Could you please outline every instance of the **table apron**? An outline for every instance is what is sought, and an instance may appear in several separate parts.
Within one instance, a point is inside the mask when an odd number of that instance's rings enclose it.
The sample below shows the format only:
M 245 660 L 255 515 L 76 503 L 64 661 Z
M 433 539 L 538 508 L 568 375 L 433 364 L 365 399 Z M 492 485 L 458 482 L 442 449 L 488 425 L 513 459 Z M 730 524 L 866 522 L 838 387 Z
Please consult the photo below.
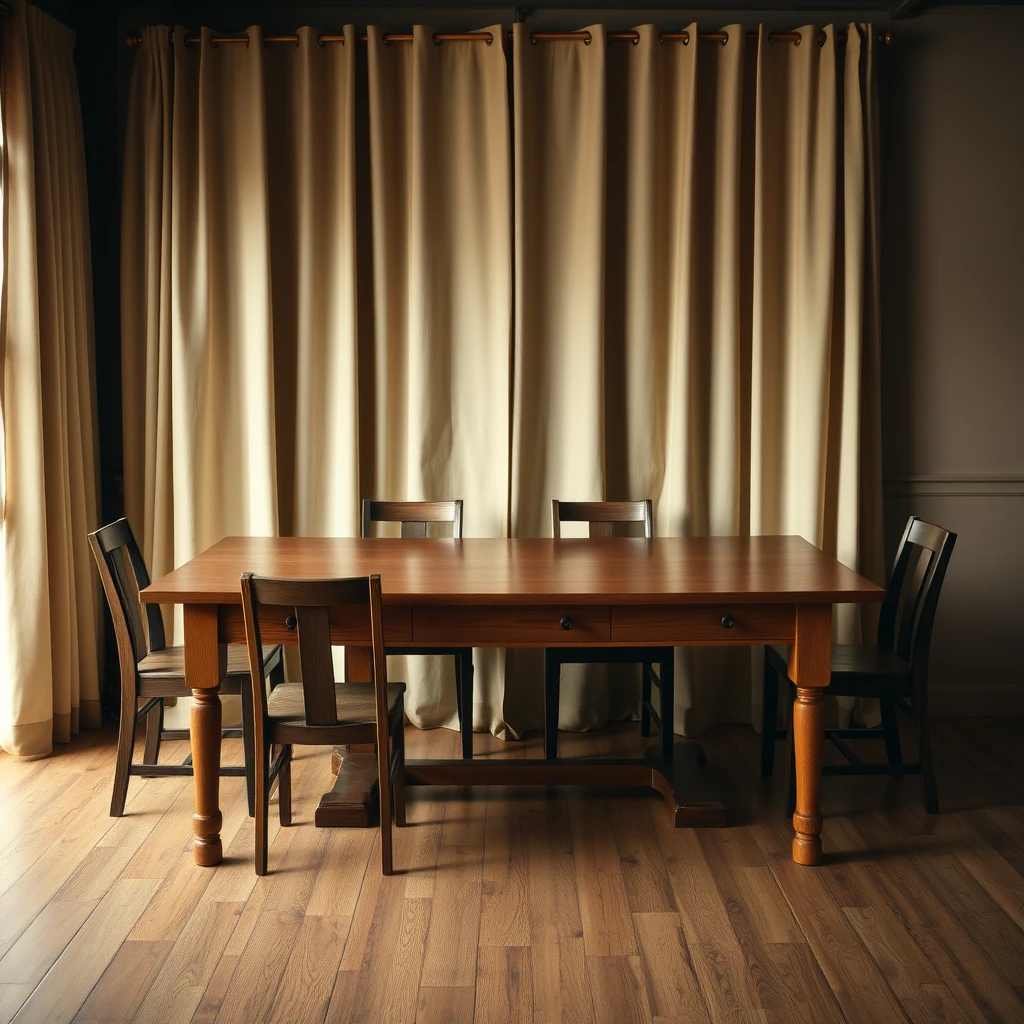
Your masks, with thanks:
M 498 647 L 627 647 L 645 645 L 686 646 L 724 646 L 769 643 L 792 644 L 795 635 L 796 606 L 792 604 L 719 603 L 704 605 L 530 605 L 500 606 L 386 605 L 382 611 L 386 643 L 427 648 L 461 646 Z M 339 612 L 331 615 L 331 640 L 340 645 L 370 645 L 369 621 Z M 295 643 L 297 634 L 285 624 L 291 609 L 267 607 L 260 610 L 261 643 Z M 240 606 L 222 605 L 217 612 L 220 643 L 245 643 Z

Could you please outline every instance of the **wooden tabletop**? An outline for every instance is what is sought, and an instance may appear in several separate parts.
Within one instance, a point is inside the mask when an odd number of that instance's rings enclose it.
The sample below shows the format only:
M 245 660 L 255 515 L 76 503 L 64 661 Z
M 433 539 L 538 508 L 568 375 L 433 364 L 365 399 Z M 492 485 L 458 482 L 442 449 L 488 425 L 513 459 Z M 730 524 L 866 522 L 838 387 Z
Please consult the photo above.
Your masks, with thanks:
M 373 539 L 228 537 L 142 591 L 143 602 L 169 604 L 240 604 L 239 577 L 244 571 L 269 576 L 310 579 L 381 574 L 384 601 L 391 604 L 488 605 L 545 604 L 696 604 L 725 600 L 744 603 L 880 602 L 885 591 L 799 537 L 759 537 L 567 539 Z

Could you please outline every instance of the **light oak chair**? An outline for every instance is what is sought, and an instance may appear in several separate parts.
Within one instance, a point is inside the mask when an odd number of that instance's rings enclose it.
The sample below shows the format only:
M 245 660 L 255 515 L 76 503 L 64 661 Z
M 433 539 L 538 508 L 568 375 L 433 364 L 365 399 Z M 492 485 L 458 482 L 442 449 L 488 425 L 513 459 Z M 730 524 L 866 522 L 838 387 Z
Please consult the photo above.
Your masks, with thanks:
M 932 764 L 928 716 L 928 669 L 931 635 L 940 591 L 957 535 L 913 516 L 908 521 L 897 555 L 880 613 L 876 645 L 832 645 L 831 681 L 824 691 L 826 696 L 871 697 L 879 699 L 882 723 L 878 728 L 826 729 L 826 738 L 835 745 L 849 763 L 823 766 L 824 775 L 890 775 L 919 774 L 926 811 L 937 814 L 939 806 Z M 773 773 L 776 739 L 787 739 L 787 815 L 792 813 L 795 797 L 794 761 L 791 722 L 794 687 L 787 674 L 788 648 L 768 645 L 765 652 L 762 736 L 762 774 L 769 777 Z M 897 719 L 897 710 L 912 718 L 916 734 L 918 762 L 903 763 Z M 846 741 L 853 739 L 884 740 L 887 763 L 863 763 Z M 789 685 L 785 729 L 776 729 L 780 678 Z
M 379 501 L 364 499 L 362 503 L 361 536 L 365 538 L 372 537 L 373 523 L 400 523 L 402 538 L 427 538 L 427 524 L 450 524 L 452 528 L 452 539 L 462 540 L 463 501 L 459 499 L 440 501 Z M 387 655 L 429 655 L 453 656 L 455 665 L 457 711 L 459 715 L 463 759 L 473 759 L 473 709 L 474 673 L 472 648 L 432 648 L 427 652 L 421 647 L 396 647 L 388 644 Z
M 89 542 L 100 575 L 114 627 L 120 667 L 120 707 L 118 740 L 110 816 L 122 816 L 130 777 L 189 776 L 193 774 L 191 755 L 180 765 L 157 765 L 161 739 L 189 739 L 189 730 L 166 730 L 163 725 L 165 699 L 192 696 L 186 684 L 183 646 L 167 647 L 160 609 L 154 604 L 141 605 L 138 594 L 152 582 L 127 518 L 122 518 L 89 534 Z M 251 693 L 248 656 L 245 649 L 236 645 L 228 647 L 227 674 L 218 692 L 242 695 L 243 729 L 223 729 L 222 737 L 243 737 L 245 766 L 221 766 L 221 776 L 245 776 L 250 816 L 254 813 L 254 787 L 252 771 L 252 737 L 245 724 L 252 718 L 246 707 Z M 283 661 L 280 647 L 269 647 L 262 652 L 263 667 L 274 686 L 283 680 Z M 142 764 L 132 764 L 137 724 L 145 718 L 146 727 Z
M 404 825 L 404 683 L 388 683 L 381 613 L 381 576 L 331 580 L 293 580 L 262 578 L 245 573 L 241 578 L 242 605 L 252 681 L 253 734 L 255 753 L 255 870 L 260 876 L 267 873 L 269 800 L 275 779 L 278 783 L 281 826 L 291 825 L 290 761 L 292 745 L 375 744 L 378 768 L 382 872 L 392 874 L 392 807 L 397 825 Z M 330 621 L 342 622 L 347 618 L 369 620 L 373 655 L 371 683 L 335 683 L 332 659 Z M 268 694 L 262 676 L 261 615 L 264 622 L 277 616 L 288 629 L 296 630 L 302 683 L 281 683 Z
M 672 761 L 674 746 L 674 649 L 670 647 L 637 647 L 633 648 L 548 648 L 545 652 L 545 757 L 550 760 L 557 759 L 558 718 L 560 691 L 560 669 L 563 664 L 596 663 L 641 663 L 642 670 L 641 735 L 649 737 L 652 718 L 659 728 L 662 741 L 662 756 L 667 761 Z M 552 499 L 552 533 L 556 541 L 561 539 L 561 524 L 568 522 L 588 523 L 590 538 L 613 537 L 615 524 L 642 523 L 645 539 L 653 537 L 653 513 L 651 499 L 631 502 L 568 502 Z M 660 711 L 655 710 L 652 703 L 652 684 L 659 688 Z M 656 663 L 660 671 L 653 671 Z

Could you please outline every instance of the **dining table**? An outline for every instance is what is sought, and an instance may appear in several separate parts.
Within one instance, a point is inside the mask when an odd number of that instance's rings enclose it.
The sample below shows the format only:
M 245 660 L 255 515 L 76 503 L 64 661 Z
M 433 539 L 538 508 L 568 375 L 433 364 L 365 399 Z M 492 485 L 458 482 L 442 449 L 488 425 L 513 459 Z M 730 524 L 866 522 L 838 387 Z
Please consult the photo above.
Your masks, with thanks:
M 227 645 L 245 642 L 239 580 L 243 573 L 296 580 L 381 575 L 385 643 L 410 648 L 494 647 L 498 648 L 787 645 L 788 673 L 796 688 L 791 720 L 796 765 L 796 808 L 793 818 L 792 859 L 810 866 L 822 861 L 820 785 L 824 731 L 823 692 L 830 678 L 833 605 L 882 601 L 883 589 L 799 536 L 750 537 L 545 539 L 511 538 L 426 539 L 295 537 L 226 537 L 142 590 L 142 602 L 183 606 L 185 679 L 193 694 L 190 722 L 195 798 L 193 853 L 197 865 L 213 866 L 222 860 L 219 790 L 222 712 L 218 688 L 226 673 Z M 411 760 L 406 763 L 405 785 L 536 785 L 649 786 L 661 793 L 676 826 L 726 825 L 725 807 L 702 782 L 703 753 L 694 741 L 654 746 L 642 758 Z M 369 615 L 365 620 L 331 620 L 332 643 L 346 647 L 346 679 L 369 681 Z M 365 793 L 377 780 L 360 773 L 358 758 L 344 759 L 331 794 L 348 793 L 353 806 L 369 806 Z M 280 609 L 260 609 L 263 643 L 288 644 L 297 640 Z M 329 818 L 330 794 L 321 804 Z

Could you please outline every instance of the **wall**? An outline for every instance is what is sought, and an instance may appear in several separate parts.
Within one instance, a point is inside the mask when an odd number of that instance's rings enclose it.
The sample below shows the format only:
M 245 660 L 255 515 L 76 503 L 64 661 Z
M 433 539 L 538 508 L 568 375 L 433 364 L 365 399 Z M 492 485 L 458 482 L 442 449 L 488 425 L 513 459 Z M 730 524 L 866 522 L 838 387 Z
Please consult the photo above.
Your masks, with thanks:
M 959 533 L 937 618 L 931 665 L 932 694 L 937 713 L 1024 713 L 1024 675 L 1018 651 L 1024 625 L 1024 349 L 1021 325 L 1024 225 L 1024 11 L 1019 8 L 944 8 L 898 24 L 889 63 L 885 209 L 883 416 L 886 526 L 891 548 L 896 543 L 911 512 Z
M 960 533 L 938 615 L 931 668 L 936 711 L 950 713 L 1024 713 L 1024 673 L 1016 656 L 1017 638 L 1024 630 L 1024 530 L 1013 530 L 1021 522 L 1024 493 L 1024 354 L 1019 326 L 1024 263 L 1019 250 L 1024 234 L 1024 115 L 1024 9 L 968 5 L 935 9 L 892 25 L 895 39 L 884 60 L 883 331 L 883 388 L 886 530 L 891 553 L 911 512 Z M 262 2 L 213 14 L 210 5 L 143 3 L 122 5 L 120 15 L 81 24 L 79 55 L 87 135 L 97 296 L 97 332 L 105 517 L 119 514 L 120 432 L 119 340 L 117 326 L 117 186 L 123 121 L 133 52 L 124 45 L 124 35 L 144 24 L 177 22 L 235 32 L 253 21 L 277 32 L 309 23 L 331 28 L 350 22 L 402 28 L 418 21 L 445 27 L 472 28 L 511 19 L 510 8 L 470 11 L 275 6 Z M 615 28 L 644 23 L 717 27 L 737 21 L 777 28 L 866 20 L 882 26 L 885 16 L 876 12 L 656 11 L 540 11 L 528 19 L 542 28 L 576 28 L 599 20 Z

